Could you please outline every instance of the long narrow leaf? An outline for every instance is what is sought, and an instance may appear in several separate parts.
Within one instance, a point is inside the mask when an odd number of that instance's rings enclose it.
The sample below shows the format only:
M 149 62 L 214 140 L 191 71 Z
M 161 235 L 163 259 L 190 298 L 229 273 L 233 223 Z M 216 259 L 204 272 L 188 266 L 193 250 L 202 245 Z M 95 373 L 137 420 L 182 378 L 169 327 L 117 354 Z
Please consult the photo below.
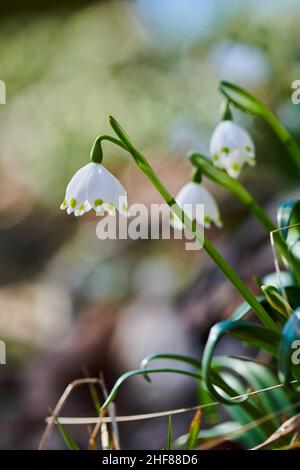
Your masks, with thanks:
M 103 411 L 114 399 L 117 394 L 120 387 L 126 380 L 134 376 L 139 375 L 145 375 L 145 369 L 139 369 L 130 371 L 122 375 L 116 382 L 106 400 L 99 411 Z M 201 377 L 200 373 L 194 373 L 186 370 L 180 369 L 164 368 L 159 369 L 148 369 L 147 372 L 148 374 L 159 373 L 171 373 L 184 375 L 192 377 L 196 379 L 202 378 Z
M 190 426 L 188 435 L 186 443 L 186 448 L 187 450 L 191 450 L 195 449 L 196 446 L 198 441 L 198 437 L 200 429 L 202 413 L 201 414 L 201 409 L 198 409 L 195 414 Z
M 214 398 L 222 403 L 231 404 L 236 404 L 241 403 L 245 399 L 233 400 L 233 399 L 220 394 L 216 389 L 212 382 L 211 369 L 214 352 L 221 338 L 226 334 L 230 334 L 235 336 L 251 345 L 265 350 L 276 356 L 277 354 L 277 347 L 279 340 L 279 334 L 273 331 L 271 331 L 260 325 L 253 324 L 252 322 L 241 320 L 236 321 L 228 320 L 217 324 L 211 329 L 207 343 L 204 352 L 202 362 L 203 366 L 202 371 L 205 384 L 208 390 Z
M 65 442 L 69 450 L 80 450 L 78 446 L 73 439 L 66 429 L 62 426 L 57 418 L 54 419 L 54 420 Z
M 291 229 L 285 228 L 290 225 L 295 224 L 299 222 L 300 224 L 300 201 L 297 199 L 290 199 L 286 200 L 280 204 L 277 213 L 277 218 L 278 228 L 280 229 L 280 233 L 283 239 L 287 240 L 290 230 Z
M 172 416 L 171 414 L 168 418 L 168 445 L 167 450 L 172 450 L 173 433 L 172 420 Z
M 141 366 L 140 364 L 141 369 L 147 369 L 150 362 L 157 360 L 164 359 L 168 359 L 176 361 L 185 363 L 191 365 L 197 369 L 201 369 L 202 365 L 201 361 L 195 359 L 189 356 L 174 354 L 165 353 L 163 354 L 159 353 L 157 354 L 153 354 L 148 356 L 141 361 Z M 144 378 L 149 382 L 151 382 L 150 378 L 146 372 L 145 371 Z
M 282 382 L 287 384 L 291 380 L 292 374 L 299 382 L 300 378 L 300 367 L 299 363 L 300 359 L 300 307 L 293 312 L 293 313 L 287 322 L 282 332 L 282 333 L 279 345 L 279 356 L 278 367 L 279 377 Z

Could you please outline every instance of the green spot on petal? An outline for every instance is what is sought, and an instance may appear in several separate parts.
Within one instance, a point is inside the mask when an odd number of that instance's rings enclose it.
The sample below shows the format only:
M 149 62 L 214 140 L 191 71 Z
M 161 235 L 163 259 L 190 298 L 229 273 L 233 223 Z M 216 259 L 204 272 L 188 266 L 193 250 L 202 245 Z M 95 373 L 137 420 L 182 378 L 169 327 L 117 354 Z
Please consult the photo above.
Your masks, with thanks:
M 205 224 L 210 225 L 211 221 L 211 220 L 210 216 L 206 215 L 204 217 L 204 222 Z
M 213 156 L 213 160 L 216 161 L 220 160 L 219 159 L 219 157 L 217 153 L 216 152 Z
M 61 209 L 65 209 L 67 207 L 67 203 L 66 199 L 64 199 L 60 206 Z
M 124 211 L 128 211 L 128 207 L 124 202 L 121 207 L 122 210 Z
M 238 172 L 240 169 L 240 165 L 236 163 L 232 163 L 231 165 L 231 169 L 236 172 Z
M 247 152 L 252 152 L 252 148 L 250 146 L 246 146 L 246 148 L 245 148 Z
M 220 216 L 218 217 L 217 217 L 215 222 L 217 226 L 217 227 L 221 228 L 223 225 L 222 221 Z
M 104 201 L 101 199 L 96 199 L 94 202 L 94 206 L 97 207 L 102 206 L 102 205 Z
M 230 150 L 229 149 L 228 147 L 222 147 L 221 150 L 222 153 L 224 153 L 228 154 Z
M 72 198 L 70 201 L 70 204 L 69 204 L 72 209 L 74 209 L 76 207 L 77 203 L 76 199 Z

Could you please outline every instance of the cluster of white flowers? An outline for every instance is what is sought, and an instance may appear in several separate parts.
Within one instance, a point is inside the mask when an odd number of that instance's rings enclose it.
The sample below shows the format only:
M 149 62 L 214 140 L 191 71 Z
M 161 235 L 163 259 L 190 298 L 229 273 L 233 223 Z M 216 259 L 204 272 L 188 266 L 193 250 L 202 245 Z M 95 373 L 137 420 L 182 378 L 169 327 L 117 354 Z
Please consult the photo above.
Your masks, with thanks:
M 68 184 L 64 201 L 61 205 L 61 209 L 67 209 L 68 214 L 74 213 L 75 216 L 81 216 L 93 208 L 97 214 L 102 214 L 106 211 L 114 215 L 117 209 L 121 214 L 128 215 L 127 193 L 121 183 L 100 163 L 91 162 L 77 171 Z M 224 120 L 218 124 L 211 138 L 210 145 L 210 152 L 213 163 L 216 167 L 223 169 L 233 178 L 239 177 L 243 164 L 247 163 L 251 165 L 255 165 L 255 154 L 253 141 L 245 130 L 230 120 Z M 188 217 L 207 228 L 213 223 L 218 227 L 222 227 L 218 206 L 214 198 L 201 182 L 190 181 L 180 190 L 175 199 L 178 204 L 186 213 Z M 178 217 L 174 215 L 171 219 L 172 225 L 176 228 L 182 228 L 182 224 Z M 200 220 L 196 207 L 201 204 L 204 208 L 204 220 Z
M 224 120 L 219 123 L 212 135 L 210 142 L 210 154 L 214 165 L 219 168 L 225 170 L 232 178 L 238 178 L 245 162 L 252 166 L 255 165 L 255 153 L 254 144 L 249 134 L 241 127 L 230 120 Z M 212 222 L 218 227 L 222 227 L 222 224 L 217 203 L 213 197 L 206 188 L 201 183 L 189 182 L 180 190 L 176 197 L 176 201 L 182 209 L 190 206 L 190 210 L 186 211 L 188 216 L 199 223 L 201 222 L 197 218 L 197 214 L 194 210 L 197 204 L 203 204 L 204 208 L 204 227 L 209 228 Z M 174 226 L 179 228 L 181 224 L 178 218 L 174 217 L 172 222 Z

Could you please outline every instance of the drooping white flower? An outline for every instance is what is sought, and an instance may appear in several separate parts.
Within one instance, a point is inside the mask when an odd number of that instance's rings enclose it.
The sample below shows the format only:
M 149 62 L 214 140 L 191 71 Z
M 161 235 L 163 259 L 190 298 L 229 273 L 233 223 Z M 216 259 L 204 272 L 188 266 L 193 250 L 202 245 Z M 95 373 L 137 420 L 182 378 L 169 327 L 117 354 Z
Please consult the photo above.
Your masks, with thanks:
M 78 170 L 71 179 L 66 189 L 65 199 L 61 205 L 61 209 L 67 209 L 68 214 L 74 213 L 75 216 L 80 216 L 87 212 L 93 208 L 97 214 L 102 214 L 106 211 L 111 214 L 115 213 L 116 209 L 122 214 L 127 215 L 128 211 L 127 206 L 127 195 L 125 189 L 115 176 L 114 176 L 101 164 L 91 162 Z
M 188 216 L 191 220 L 196 221 L 198 225 L 205 226 L 206 228 L 210 228 L 212 221 L 217 227 L 222 228 L 222 223 L 218 207 L 214 198 L 203 184 L 191 181 L 183 186 L 175 198 L 176 201 L 181 208 Z M 174 228 L 182 229 L 183 225 L 179 218 L 175 214 L 171 213 L 171 222 Z M 202 210 L 197 210 L 197 205 L 203 205 L 204 209 L 204 219 Z
M 237 179 L 244 164 L 247 163 L 252 166 L 255 165 L 255 151 L 254 144 L 249 134 L 241 127 L 230 120 L 226 120 L 220 122 L 217 126 L 211 138 L 210 145 L 210 152 L 214 165 L 222 169 L 225 169 L 230 176 Z

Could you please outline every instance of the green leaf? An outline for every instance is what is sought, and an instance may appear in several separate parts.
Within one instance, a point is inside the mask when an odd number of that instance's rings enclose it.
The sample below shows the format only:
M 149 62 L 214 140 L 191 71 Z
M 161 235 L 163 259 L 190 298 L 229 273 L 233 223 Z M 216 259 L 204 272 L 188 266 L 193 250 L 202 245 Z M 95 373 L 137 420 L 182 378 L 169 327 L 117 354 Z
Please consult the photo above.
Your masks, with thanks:
M 99 408 L 100 410 L 101 405 L 101 401 L 98 393 L 96 388 L 94 384 L 89 384 L 89 389 L 94 406 L 97 412 L 98 412 Z
M 289 304 L 276 288 L 273 286 L 270 285 L 266 286 L 262 286 L 261 288 L 266 298 L 270 305 L 284 317 L 288 319 L 291 314 L 292 310 Z
M 238 374 L 242 383 L 245 380 L 252 390 L 259 390 L 274 386 L 279 384 L 278 378 L 270 368 L 256 362 L 255 360 L 246 362 L 238 358 L 223 357 L 218 359 L 218 364 L 226 368 L 234 374 Z M 255 400 L 260 403 L 260 407 L 266 415 L 285 407 L 291 403 L 291 402 L 285 390 L 277 388 L 255 396 Z M 272 421 L 275 427 L 280 425 L 278 418 L 273 418 Z
M 282 383 L 288 384 L 293 376 L 300 382 L 300 365 L 295 362 L 300 361 L 300 354 L 297 354 L 297 350 L 299 350 L 300 346 L 300 307 L 298 307 L 292 314 L 285 326 L 282 333 L 279 345 L 279 354 L 278 367 L 279 377 Z
M 226 410 L 231 417 L 242 425 L 247 425 L 249 422 L 258 420 L 266 414 L 259 406 L 259 410 L 254 417 L 253 414 L 254 401 L 252 396 L 247 402 L 237 406 L 225 406 Z M 242 441 L 244 446 L 248 447 L 256 445 L 265 440 L 276 427 L 268 422 L 260 426 L 256 426 L 248 431 L 244 431 Z M 240 379 L 234 376 L 233 371 L 224 371 L 222 374 L 227 383 L 240 394 L 245 393 L 245 386 Z M 260 404 L 255 403 L 256 407 Z M 248 407 L 244 406 L 248 404 Z
M 228 81 L 221 81 L 219 84 L 219 89 L 222 94 L 232 103 L 241 110 L 252 114 L 260 116 L 264 116 L 266 112 L 266 107 L 256 98 L 244 89 Z
M 249 345 L 264 349 L 276 357 L 277 353 L 277 346 L 280 338 L 279 334 L 260 325 L 257 325 L 251 322 L 242 320 L 227 320 L 217 324 L 211 329 L 207 343 L 204 352 L 202 360 L 203 367 L 202 368 L 203 379 L 208 390 L 214 398 L 222 403 L 231 404 L 237 404 L 243 402 L 245 398 L 234 400 L 219 393 L 213 384 L 211 372 L 212 363 L 214 352 L 221 338 L 226 334 L 230 334 L 248 343 Z
M 219 367 L 215 367 L 211 369 L 211 379 L 219 389 L 227 394 L 227 396 L 234 397 L 239 395 L 243 395 L 248 392 L 241 386 L 241 381 L 231 373 L 228 371 L 216 372 Z M 257 405 L 253 399 L 253 397 L 248 397 L 247 394 L 243 400 L 232 399 L 230 403 L 231 408 L 233 404 L 236 405 L 232 408 L 236 408 L 240 409 L 243 414 L 247 415 L 249 419 L 254 420 L 260 420 L 264 415 L 262 409 Z M 274 428 L 271 423 L 267 422 L 263 422 L 260 426 L 260 432 L 267 436 Z
M 117 394 L 120 387 L 126 380 L 134 376 L 139 375 L 145 375 L 145 369 L 136 369 L 138 370 L 133 370 L 126 373 L 121 376 L 116 382 L 108 396 L 106 400 L 100 409 L 102 411 L 112 402 Z M 172 373 L 184 375 L 192 377 L 196 379 L 202 378 L 200 373 L 196 373 L 181 369 L 162 368 L 160 369 L 148 369 L 146 374 L 165 373 Z
M 230 433 L 238 431 L 240 427 L 239 423 L 228 421 L 229 422 L 224 422 L 211 427 L 207 429 L 201 429 L 198 435 L 198 440 L 203 439 L 210 439 L 219 438 L 225 436 Z M 173 443 L 173 449 L 177 449 L 181 447 L 186 446 L 186 442 L 189 434 L 184 434 L 177 438 Z
M 260 280 L 260 284 L 263 285 L 271 285 L 275 287 L 280 291 L 282 287 L 285 288 L 292 286 L 296 286 L 295 278 L 293 276 L 290 272 L 286 271 L 280 271 L 280 279 L 278 276 L 277 272 L 273 272 L 266 275 Z
M 285 292 L 290 305 L 294 311 L 300 304 L 300 288 L 295 286 L 289 286 L 285 288 Z
M 205 386 L 203 379 L 198 380 L 198 388 L 197 393 L 198 401 L 199 405 L 204 405 L 203 411 L 203 415 L 205 416 L 207 422 L 212 423 L 216 423 L 218 418 L 218 409 L 217 405 L 214 404 L 214 401 L 211 396 L 208 392 Z M 209 405 L 211 406 L 206 406 Z
M 285 256 L 284 257 L 286 261 L 289 260 L 289 266 L 292 270 L 293 264 L 297 270 L 293 272 L 297 279 L 299 285 L 298 272 L 300 271 L 299 267 L 300 255 L 300 201 L 297 199 L 291 199 L 283 202 L 280 205 L 277 212 L 277 218 L 279 233 L 281 237 L 285 242 L 288 248 L 288 251 L 295 261 L 295 264 Z M 291 228 L 285 228 L 289 226 Z
M 193 419 L 190 425 L 189 431 L 186 443 L 186 449 L 189 450 L 194 450 L 197 445 L 198 439 L 198 435 L 200 430 L 202 413 L 201 414 L 201 409 L 198 409 L 195 414 Z
M 250 305 L 246 302 L 244 302 L 239 305 L 230 317 L 230 320 L 234 321 L 241 320 L 249 313 L 250 313 L 252 309 Z M 261 303 L 263 303 L 264 299 L 262 296 L 256 296 L 257 301 Z
M 172 450 L 173 433 L 172 424 L 172 416 L 171 414 L 168 418 L 168 445 L 167 450 Z
M 300 227 L 296 228 L 291 228 L 289 229 L 285 227 L 295 224 L 300 223 L 300 201 L 297 199 L 292 199 L 282 202 L 280 205 L 277 212 L 277 221 L 281 236 L 286 241 L 290 238 L 289 242 L 294 241 L 299 238 L 299 233 Z
M 65 442 L 69 450 L 80 450 L 78 446 L 73 439 L 66 429 L 61 425 L 57 417 L 55 417 L 54 420 Z
M 167 353 L 163 354 L 159 353 L 157 354 L 153 354 L 148 356 L 141 361 L 141 363 L 140 367 L 145 370 L 144 377 L 149 383 L 151 380 L 146 371 L 150 362 L 155 361 L 153 360 L 168 359 L 185 363 L 191 365 L 197 369 L 201 369 L 202 365 L 201 361 L 195 359 L 189 356 L 174 354 L 169 354 Z

